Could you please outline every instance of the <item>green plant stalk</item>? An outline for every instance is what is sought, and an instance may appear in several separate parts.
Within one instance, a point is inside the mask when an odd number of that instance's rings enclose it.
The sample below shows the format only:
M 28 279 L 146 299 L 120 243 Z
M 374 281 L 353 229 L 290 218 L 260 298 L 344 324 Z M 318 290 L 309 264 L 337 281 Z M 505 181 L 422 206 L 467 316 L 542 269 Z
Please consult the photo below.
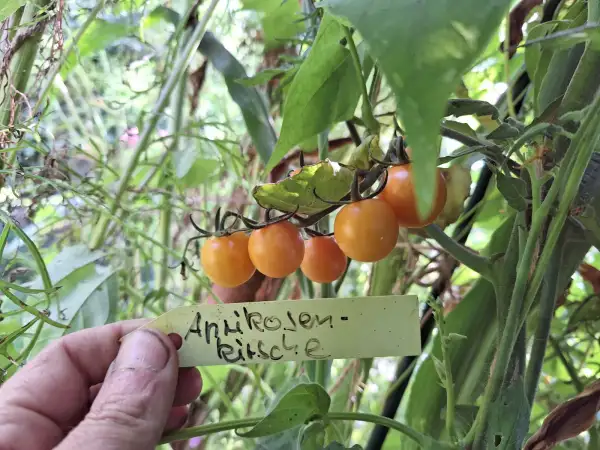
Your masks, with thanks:
M 528 281 L 530 265 L 533 259 L 537 242 L 541 232 L 543 223 L 546 217 L 550 212 L 552 204 L 558 193 L 558 183 L 554 183 L 537 213 L 533 217 L 530 231 L 525 248 L 517 266 L 517 274 L 509 306 L 509 310 L 496 357 L 495 365 L 485 389 L 483 401 L 473 425 L 465 438 L 466 443 L 472 442 L 475 438 L 480 436 L 488 419 L 489 409 L 498 389 L 503 381 L 504 375 L 508 366 L 520 324 L 519 320 Z
M 588 22 L 593 23 L 595 23 L 600 22 L 600 0 L 588 0 Z
M 15 56 L 16 60 L 13 64 L 14 69 L 12 71 L 14 78 L 13 85 L 18 92 L 25 93 L 42 36 L 43 32 L 38 32 L 30 37 L 23 45 Z M 21 23 L 32 23 L 39 7 L 46 7 L 50 2 L 50 0 L 43 0 L 37 5 L 34 3 L 30 3 L 25 6 L 22 16 Z M 4 112 L 0 117 L 0 126 L 8 126 L 11 116 L 10 107 L 7 107 Z M 16 160 L 17 151 L 10 153 L 8 161 L 9 166 L 13 165 Z M 19 114 L 18 106 L 15 111 L 15 117 Z M 2 103 L 6 103 L 7 97 Z
M 492 279 L 492 266 L 488 258 L 481 256 L 457 242 L 445 233 L 438 225 L 433 224 L 425 227 L 424 229 L 429 236 L 435 240 L 453 257 L 466 266 L 478 273 L 486 279 Z
M 560 360 L 567 371 L 574 385 L 578 392 L 582 392 L 585 388 L 584 384 L 580 380 L 576 370 L 569 358 L 563 353 L 561 348 L 559 342 L 551 336 L 549 336 L 549 341 L 557 355 Z
M 35 244 L 20 227 L 16 225 L 11 217 L 0 211 L 0 220 L 4 223 L 6 228 L 10 226 L 12 231 L 24 242 L 30 253 L 35 263 L 44 287 L 46 293 L 47 307 L 49 307 L 51 302 L 51 297 L 49 293 L 53 290 L 53 284 L 44 261 L 40 253 Z
M 3 294 L 17 306 L 18 306 L 30 314 L 36 317 L 50 325 L 59 328 L 64 329 L 69 328 L 68 326 L 55 321 L 51 319 L 44 313 L 34 308 L 22 301 L 7 289 L 2 288 L 0 290 Z
M 511 29 L 510 31 L 511 23 L 510 16 L 505 17 L 505 35 L 503 52 L 504 60 L 504 69 L 505 81 L 507 85 L 506 94 L 506 101 L 508 109 L 508 116 L 511 117 L 516 118 L 517 115 L 515 110 L 514 101 L 512 93 L 512 84 L 510 80 L 510 39 L 507 37 L 511 36 Z
M 550 225 L 544 247 L 535 268 L 527 294 L 522 320 L 523 323 L 534 301 L 542 281 L 545 270 L 550 260 L 552 252 L 559 238 L 565 222 L 570 211 L 571 205 L 577 194 L 586 168 L 600 140 L 600 89 L 596 95 L 585 118 L 570 145 L 556 180 L 552 185 L 551 192 L 555 185 L 561 187 L 562 193 L 559 203 L 557 212 Z
M 105 0 L 98 0 L 97 4 L 89 13 L 86 20 L 79 29 L 67 49 L 63 51 L 58 62 L 45 78 L 47 82 L 42 91 L 33 109 L 33 114 L 37 113 L 41 105 L 52 86 L 55 78 L 71 53 L 75 49 L 83 35 L 91 25 L 105 5 Z
M 445 326 L 443 310 L 440 304 L 436 303 L 432 305 L 434 317 L 440 333 L 440 339 L 445 376 L 444 386 L 446 391 L 446 430 L 450 439 L 454 441 L 456 437 L 455 420 L 455 392 L 452 371 L 452 362 L 449 353 L 449 340 L 447 331 Z
M 351 32 L 349 28 L 344 26 L 344 30 L 348 43 L 348 45 L 354 66 L 360 81 L 362 94 L 362 118 L 371 134 L 378 134 L 380 126 L 374 115 L 366 82 L 362 69 L 357 49 Z
M 18 27 L 21 22 L 21 21 L 25 7 L 21 5 L 15 12 L 12 16 L 10 20 L 10 24 L 9 25 L 11 29 L 8 33 L 8 41 L 12 41 L 18 30 Z
M 162 444 L 199 437 L 230 430 L 235 430 L 252 427 L 259 423 L 265 417 L 259 417 L 255 418 L 248 418 L 186 428 L 163 436 L 160 442 Z M 331 412 L 326 415 L 327 419 L 334 421 L 359 421 L 377 424 L 390 428 L 404 434 L 422 446 L 424 446 L 432 441 L 429 437 L 401 423 L 391 419 L 373 414 L 365 413 L 343 412 Z M 438 449 L 452 449 L 456 447 L 438 442 Z
M 118 185 L 117 190 L 108 207 L 108 212 L 112 215 L 116 213 L 120 206 L 121 201 L 126 193 L 130 180 L 134 173 L 140 158 L 150 143 L 154 131 L 172 93 L 195 54 L 202 39 L 219 0 L 212 0 L 205 13 L 174 65 L 171 72 L 162 89 L 151 113 L 147 119 L 147 123 L 140 136 L 138 143 Z M 109 215 L 102 214 L 92 232 L 90 249 L 96 249 L 100 247 L 104 239 L 110 220 Z
M 480 436 L 487 421 L 490 405 L 503 380 L 518 333 L 523 324 L 534 301 L 550 258 L 551 252 L 555 246 L 567 216 L 571 204 L 577 193 L 583 174 L 595 147 L 600 126 L 600 95 L 596 95 L 592 105 L 570 145 L 560 170 L 547 195 L 539 209 L 532 219 L 531 228 L 523 254 L 518 266 L 517 275 L 505 328 L 501 339 L 494 369 L 485 390 L 484 399 L 473 426 L 465 439 L 468 442 Z M 562 185 L 565 185 L 556 216 L 552 222 L 541 254 L 528 289 L 529 270 L 544 221 L 549 215 L 555 199 Z
M 170 168 L 170 160 L 169 156 L 175 153 L 178 149 L 180 140 L 179 136 L 183 128 L 183 110 L 185 102 L 187 83 L 187 72 L 187 70 L 179 81 L 177 88 L 172 97 L 171 102 L 171 107 L 173 116 L 172 130 L 173 140 L 171 145 L 167 151 L 168 156 L 164 166 Z M 170 228 L 172 217 L 172 205 L 171 198 L 174 192 L 174 188 L 170 187 L 169 194 L 165 193 L 162 198 L 159 219 L 160 238 L 164 248 L 169 248 L 171 236 Z M 160 263 L 156 266 L 155 271 L 158 275 L 156 282 L 156 290 L 166 289 L 169 271 L 168 267 L 169 257 L 168 253 L 161 248 L 158 257 Z M 162 307 L 166 312 L 167 306 L 167 297 L 165 295 Z M 168 178 L 163 175 L 163 181 Z M 184 45 L 188 39 L 184 39 Z

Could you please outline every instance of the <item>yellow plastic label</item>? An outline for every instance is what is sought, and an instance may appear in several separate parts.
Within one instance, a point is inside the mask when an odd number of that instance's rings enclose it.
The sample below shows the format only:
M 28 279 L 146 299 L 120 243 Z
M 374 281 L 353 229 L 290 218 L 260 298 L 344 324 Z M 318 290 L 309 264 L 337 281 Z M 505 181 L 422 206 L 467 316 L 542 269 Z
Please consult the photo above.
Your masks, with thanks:
M 165 333 L 178 333 L 184 340 L 179 352 L 180 367 L 223 365 L 232 363 L 247 364 L 292 361 L 419 355 L 421 350 L 418 300 L 416 296 L 383 296 L 373 297 L 338 298 L 189 306 L 174 308 L 143 327 L 158 329 Z

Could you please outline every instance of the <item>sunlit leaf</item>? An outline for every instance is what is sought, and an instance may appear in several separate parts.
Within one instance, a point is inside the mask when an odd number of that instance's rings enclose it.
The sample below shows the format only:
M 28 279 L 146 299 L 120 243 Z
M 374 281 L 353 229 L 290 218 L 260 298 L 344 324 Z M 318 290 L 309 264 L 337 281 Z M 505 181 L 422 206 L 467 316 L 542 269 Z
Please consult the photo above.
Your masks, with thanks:
M 271 208 L 288 212 L 296 211 L 301 214 L 316 214 L 331 205 L 318 199 L 314 194 L 315 189 L 320 198 L 330 201 L 337 201 L 349 192 L 354 175 L 353 171 L 337 163 L 326 160 L 316 164 L 303 167 L 299 173 L 276 183 L 257 185 L 252 192 L 254 199 L 264 208 Z
M 475 61 L 497 29 L 510 4 L 510 0 L 489 0 L 485 2 L 474 2 L 470 0 L 411 0 L 407 1 L 383 0 L 376 2 L 366 2 L 362 0 L 326 0 L 322 4 L 334 14 L 350 21 L 363 37 L 386 77 L 396 96 L 398 113 L 413 151 L 413 161 L 419 214 L 424 217 L 428 215 L 433 203 L 435 192 L 434 180 L 440 143 L 439 125 L 446 112 L 448 98 L 460 83 L 462 75 Z
M 293 146 L 318 134 L 338 122 L 351 119 L 354 114 L 360 94 L 360 87 L 358 75 L 354 69 L 350 53 L 339 41 L 345 36 L 342 26 L 327 13 L 323 18 L 314 44 L 295 76 L 288 91 L 283 109 L 283 123 L 279 139 L 267 166 L 267 170 L 272 169 Z
M 251 137 L 259 155 L 264 162 L 268 161 L 273 151 L 276 141 L 276 134 L 271 124 L 271 120 L 264 97 L 259 92 L 256 88 L 244 86 L 236 81 L 247 77 L 246 71 L 242 65 L 219 41 L 212 33 L 207 32 L 201 42 L 199 49 L 210 62 L 223 76 L 232 100 L 240 107 L 248 132 Z
M 294 36 L 305 29 L 305 25 L 301 20 L 299 1 L 265 0 L 242 0 L 244 9 L 256 10 L 259 13 L 263 34 L 262 38 L 266 48 L 278 47 L 282 45 L 282 42 Z
M 298 384 L 287 392 L 258 424 L 248 431 L 243 433 L 237 432 L 241 437 L 259 437 L 273 434 L 288 430 L 306 422 L 310 419 L 314 419 L 320 417 L 324 417 L 328 412 L 330 404 L 330 399 L 328 393 L 318 384 L 314 383 Z
M 28 2 L 25 0 L 3 0 L 3 4 L 0 5 L 0 22 L 4 20 L 9 16 L 15 12 L 18 8 L 26 4 Z

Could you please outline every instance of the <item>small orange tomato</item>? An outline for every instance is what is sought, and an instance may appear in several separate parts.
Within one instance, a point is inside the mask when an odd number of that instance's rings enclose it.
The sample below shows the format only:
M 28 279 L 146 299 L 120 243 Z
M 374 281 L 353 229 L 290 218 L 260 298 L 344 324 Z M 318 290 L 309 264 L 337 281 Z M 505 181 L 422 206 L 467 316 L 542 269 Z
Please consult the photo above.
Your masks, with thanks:
M 406 165 L 395 166 L 388 169 L 388 179 L 385 187 L 379 197 L 392 207 L 397 218 L 400 226 L 406 228 L 421 228 L 433 223 L 445 206 L 447 193 L 445 180 L 439 168 L 436 173 L 436 191 L 432 210 L 427 218 L 421 219 L 417 210 L 417 201 L 414 186 L 414 182 L 411 163 Z
M 358 201 L 344 206 L 337 215 L 334 224 L 334 233 L 335 239 L 341 249 L 348 257 L 361 262 L 374 262 L 385 258 L 395 247 L 399 234 L 399 227 L 393 210 L 389 204 L 377 198 Z
M 311 238 L 305 242 L 305 251 L 304 258 L 301 265 L 301 270 L 308 279 L 314 282 L 321 283 L 330 283 L 338 279 L 345 271 L 347 264 L 347 258 L 333 238 L 328 236 L 317 236 Z
M 248 248 L 249 237 L 241 231 L 230 235 L 219 237 L 212 237 L 208 239 L 201 249 L 201 263 L 206 274 L 214 283 L 220 286 L 229 288 L 238 286 L 249 280 L 255 272 L 256 269 L 251 260 L 249 255 Z
M 249 240 L 248 249 L 251 261 L 260 272 L 269 277 L 274 278 L 282 278 L 288 276 L 301 266 L 305 251 L 304 241 L 297 227 L 289 221 L 283 221 L 265 227 L 252 232 Z

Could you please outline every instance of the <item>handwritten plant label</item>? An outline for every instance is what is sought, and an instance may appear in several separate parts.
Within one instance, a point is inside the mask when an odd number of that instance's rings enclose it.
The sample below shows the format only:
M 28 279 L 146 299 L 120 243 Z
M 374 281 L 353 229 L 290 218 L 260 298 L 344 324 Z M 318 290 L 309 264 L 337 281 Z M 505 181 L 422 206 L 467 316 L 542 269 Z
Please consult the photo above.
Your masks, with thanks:
M 184 340 L 179 352 L 180 367 L 221 365 L 234 363 L 245 364 L 292 361 L 417 355 L 421 353 L 420 322 L 417 296 L 391 296 L 321 299 L 261 302 L 190 306 L 174 308 L 143 327 L 158 329 L 165 333 L 178 333 Z

